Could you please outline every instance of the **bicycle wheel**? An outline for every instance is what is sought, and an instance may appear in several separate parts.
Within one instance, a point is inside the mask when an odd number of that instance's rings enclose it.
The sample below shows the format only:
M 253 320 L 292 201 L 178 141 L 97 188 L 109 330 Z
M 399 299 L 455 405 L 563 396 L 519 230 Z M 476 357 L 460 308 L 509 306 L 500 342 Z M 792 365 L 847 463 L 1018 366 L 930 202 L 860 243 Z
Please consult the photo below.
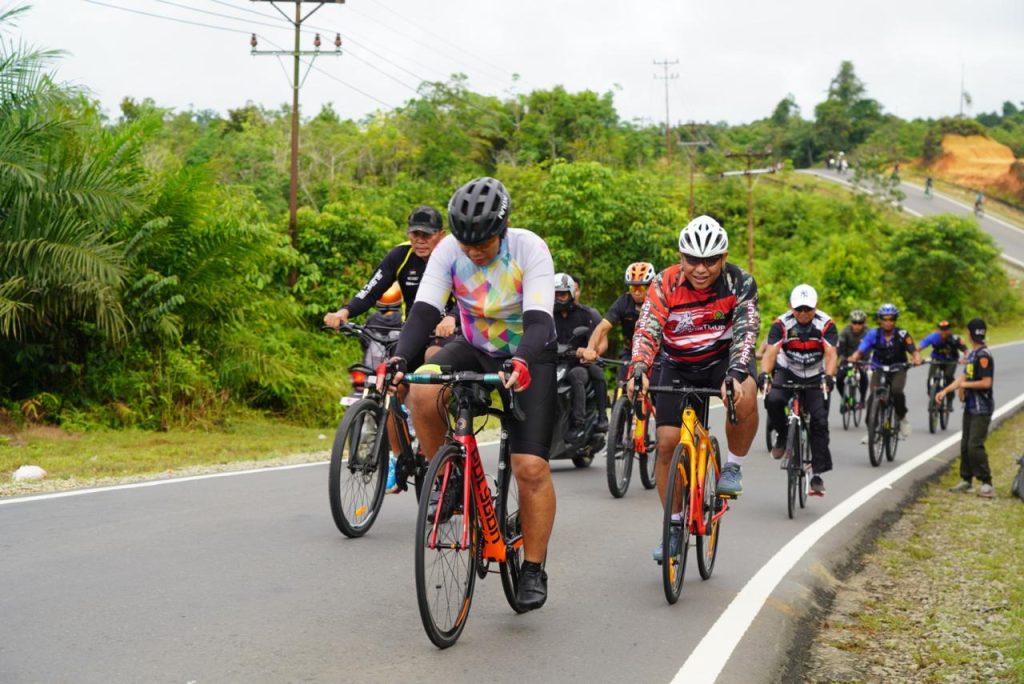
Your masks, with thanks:
M 335 524 L 342 533 L 351 538 L 363 536 L 375 522 L 383 501 L 385 480 L 388 468 L 388 445 L 385 432 L 380 424 L 382 409 L 374 399 L 364 398 L 349 407 L 339 424 L 332 447 L 329 475 L 329 504 Z
M 509 462 L 503 466 L 499 463 L 498 488 L 498 496 L 495 507 L 502 536 L 505 542 L 507 552 L 506 561 L 499 564 L 500 575 L 504 592 L 510 607 L 518 613 L 526 612 L 520 605 L 517 598 L 518 585 L 523 559 L 523 548 L 521 544 L 516 546 L 522 535 L 519 513 L 518 485 Z
M 466 623 L 472 600 L 479 554 L 480 538 L 474 505 L 467 511 L 456 512 L 448 519 L 435 525 L 429 518 L 430 492 L 440 492 L 437 508 L 441 509 L 447 491 L 442 491 L 447 487 L 455 486 L 461 488 L 464 481 L 465 457 L 460 446 L 450 444 L 443 447 L 433 459 L 427 473 L 425 491 L 429 494 L 421 498 L 416 526 L 415 565 L 416 592 L 421 619 L 427 635 L 436 646 L 443 649 L 452 646 L 458 639 Z M 469 543 L 463 546 L 463 532 L 467 524 Z M 463 496 L 461 490 L 456 490 L 459 502 Z
M 801 509 L 805 509 L 809 490 L 809 486 L 808 469 L 810 461 L 810 446 L 809 435 L 806 427 L 802 427 L 800 431 L 801 436 L 800 445 L 800 466 L 798 474 L 798 491 L 799 505 Z
M 841 405 L 843 407 L 842 416 L 842 424 L 844 430 L 848 430 L 852 419 L 852 408 L 849 403 L 844 399 Z
M 882 423 L 883 417 L 883 408 L 877 400 L 871 399 L 868 404 L 868 414 L 866 419 L 868 434 L 868 442 L 869 458 L 871 465 L 876 467 L 880 465 L 882 460 L 885 440 L 884 431 L 884 427 Z
M 929 402 L 928 411 L 928 424 L 930 433 L 934 435 L 938 427 L 939 415 L 941 408 L 936 402 L 936 397 L 937 389 L 934 382 L 929 381 L 928 390 L 928 398 Z
M 890 403 L 886 408 L 886 424 L 888 428 L 886 436 L 885 453 L 886 460 L 891 462 L 895 459 L 899 438 L 899 432 L 895 415 L 894 405 Z M 903 420 L 909 420 L 909 416 L 905 416 Z
M 790 519 L 794 518 L 797 502 L 799 481 L 800 453 L 800 435 L 799 428 L 796 422 L 791 422 L 788 427 L 785 454 L 787 477 L 787 512 Z
M 684 446 L 680 443 L 675 449 L 669 471 L 663 517 L 663 554 L 662 571 L 664 592 L 669 605 L 678 601 L 684 578 L 690 532 L 689 521 L 690 491 L 686 479 L 688 475 L 688 458 Z M 673 521 L 673 491 L 682 483 L 680 519 Z M 671 539 L 674 531 L 680 539 L 676 554 L 672 553 Z
M 864 409 L 862 405 L 856 402 L 854 403 L 853 418 L 853 422 L 855 427 L 859 427 L 861 423 L 862 418 Z
M 616 498 L 622 498 L 628 490 L 632 472 L 634 453 L 633 430 L 634 420 L 631 404 L 624 395 L 613 406 L 607 439 L 606 452 L 606 459 L 607 481 L 610 493 Z
M 646 448 L 645 453 L 640 455 L 640 465 L 639 469 L 641 482 L 644 488 L 650 490 L 656 486 L 656 478 L 655 471 L 657 460 L 656 437 L 656 428 L 655 421 L 652 416 L 648 416 L 646 424 L 645 446 Z
M 702 507 L 702 512 L 704 519 L 705 534 L 696 536 L 696 546 L 698 570 L 701 578 L 705 580 L 709 579 L 713 571 L 717 555 L 721 518 L 714 519 L 715 514 L 723 508 L 723 501 L 715 493 L 721 465 L 720 452 L 717 440 L 712 436 L 710 457 L 706 468 Z
M 950 396 L 948 402 L 944 400 L 939 414 L 940 422 L 940 426 L 942 430 L 946 430 L 948 428 L 949 418 L 952 408 L 952 396 Z

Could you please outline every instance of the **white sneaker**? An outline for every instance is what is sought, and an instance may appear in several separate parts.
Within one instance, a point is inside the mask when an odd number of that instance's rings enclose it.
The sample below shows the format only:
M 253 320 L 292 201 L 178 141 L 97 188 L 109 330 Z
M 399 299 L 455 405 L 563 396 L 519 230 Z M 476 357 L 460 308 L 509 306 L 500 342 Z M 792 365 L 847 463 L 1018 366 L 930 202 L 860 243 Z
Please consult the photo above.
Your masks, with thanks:
M 899 437 L 904 440 L 908 439 L 912 432 L 911 423 L 910 425 L 909 419 L 905 418 L 900 421 Z
M 860 441 L 860 444 L 867 444 L 868 442 L 868 435 L 866 434 L 864 435 L 863 435 Z
M 994 489 L 992 485 L 988 483 L 983 483 L 978 492 L 978 496 L 988 498 L 994 498 L 995 494 Z

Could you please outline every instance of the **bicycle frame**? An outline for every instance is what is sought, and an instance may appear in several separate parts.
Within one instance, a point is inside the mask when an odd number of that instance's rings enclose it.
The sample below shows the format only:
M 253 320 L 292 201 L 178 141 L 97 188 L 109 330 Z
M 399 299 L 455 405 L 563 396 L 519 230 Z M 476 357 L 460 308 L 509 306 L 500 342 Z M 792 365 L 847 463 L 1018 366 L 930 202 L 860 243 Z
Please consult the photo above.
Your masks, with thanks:
M 691 407 L 686 407 L 683 412 L 680 440 L 687 452 L 688 470 L 682 483 L 684 487 L 690 487 L 692 493 L 689 499 L 690 516 L 689 517 L 691 534 L 706 535 L 707 529 L 702 511 L 704 495 L 705 479 L 709 462 L 714 470 L 717 480 L 719 473 L 719 465 L 709 458 L 710 436 L 702 421 L 698 420 L 696 411 Z M 712 523 L 718 520 L 728 511 L 729 501 L 724 498 L 722 508 L 712 516 Z M 674 496 L 674 492 L 668 492 L 666 496 Z

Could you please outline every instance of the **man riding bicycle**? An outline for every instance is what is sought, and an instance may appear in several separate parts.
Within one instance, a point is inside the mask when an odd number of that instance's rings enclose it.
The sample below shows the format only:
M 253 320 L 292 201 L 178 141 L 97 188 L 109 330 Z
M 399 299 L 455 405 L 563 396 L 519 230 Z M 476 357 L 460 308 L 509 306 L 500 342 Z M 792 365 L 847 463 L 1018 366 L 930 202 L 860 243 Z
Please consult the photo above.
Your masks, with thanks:
M 894 304 L 886 303 L 879 308 L 876 315 L 880 327 L 870 330 L 860 344 L 857 351 L 850 357 L 850 362 L 856 362 L 869 355 L 873 371 L 870 382 L 873 390 L 880 384 L 881 373 L 880 366 L 906 363 L 909 355 L 914 366 L 920 365 L 921 359 L 918 351 L 908 331 L 896 328 L 899 310 Z M 907 370 L 903 369 L 891 374 L 891 394 L 896 415 L 900 425 L 899 434 L 902 439 L 907 439 L 912 433 L 910 421 L 906 419 L 907 409 L 905 393 Z
M 960 355 L 968 353 L 968 348 L 961 338 L 953 332 L 949 321 L 944 320 L 937 323 L 937 330 L 926 336 L 918 347 L 922 351 L 928 347 L 933 348 L 930 357 L 932 362 L 928 377 L 928 388 L 934 376 L 940 373 L 943 380 L 943 387 L 952 383 L 956 376 L 956 367 L 963 357 Z
M 699 216 L 682 229 L 679 239 L 680 263 L 667 268 L 652 283 L 635 330 L 627 393 L 632 400 L 635 392 L 646 393 L 650 381 L 648 376 L 658 354 L 662 360 L 658 385 L 671 385 L 676 379 L 686 386 L 720 388 L 725 402 L 727 382 L 732 385 L 738 421 L 735 425 L 726 420 L 728 456 L 717 485 L 717 495 L 736 498 L 743 492 L 741 466 L 756 433 L 758 422 L 754 358 L 754 349 L 759 329 L 759 316 L 756 284 L 753 277 L 734 264 L 728 263 L 728 235 L 718 222 L 710 216 Z M 684 401 L 701 402 L 705 401 L 662 392 L 656 398 L 658 462 L 655 470 L 660 499 L 665 502 L 667 476 L 673 451 L 679 441 Z M 663 549 L 660 544 L 654 553 L 655 560 L 661 559 Z
M 844 381 L 850 364 L 849 359 L 857 350 L 861 341 L 867 332 L 866 325 L 867 314 L 863 310 L 855 309 L 849 315 L 849 323 L 839 332 L 837 352 L 839 360 L 837 378 L 839 394 L 845 399 L 845 385 Z M 855 370 L 858 377 L 860 394 L 859 395 L 858 407 L 863 409 L 868 383 L 867 374 L 860 367 Z M 845 403 L 841 403 L 841 410 L 846 411 Z
M 512 469 L 518 486 L 525 556 L 518 591 L 519 605 L 527 610 L 541 607 L 547 598 L 547 577 L 543 567 L 555 512 L 555 493 L 547 460 L 554 425 L 557 349 L 552 311 L 554 302 L 552 258 L 545 241 L 531 231 L 508 227 L 511 202 L 507 189 L 495 178 L 482 177 L 465 184 L 452 196 L 447 209 L 451 234 L 440 242 L 428 265 L 390 365 L 396 371 L 395 382 L 399 381 L 444 314 L 450 294 L 457 298 L 462 333 L 438 352 L 430 362 L 456 371 L 501 372 L 505 389 L 522 393 L 520 402 L 526 420 L 508 422 Z M 413 385 L 409 394 L 409 403 L 417 434 L 425 453 L 432 457 L 444 443 L 448 422 L 440 385 Z M 461 505 L 457 495 L 437 502 L 438 492 L 431 492 L 433 516 Z M 462 493 L 461 484 L 446 491 Z
M 778 436 L 772 451 L 772 457 L 778 459 L 783 456 L 786 437 L 786 407 L 789 400 L 797 390 L 778 386 L 787 383 L 813 385 L 803 395 L 803 408 L 810 417 L 810 444 L 813 470 L 810 486 L 812 494 L 823 496 L 826 492 L 821 475 L 833 468 L 829 445 L 828 414 L 829 406 L 827 394 L 816 389 L 823 384 L 830 394 L 835 382 L 838 336 L 834 323 L 830 317 L 817 309 L 817 292 L 810 285 L 800 284 L 792 292 L 790 298 L 791 310 L 774 321 L 767 336 L 768 346 L 762 360 L 762 375 L 765 380 L 771 378 L 771 387 L 766 398 L 766 407 L 771 427 Z
M 573 363 L 569 369 L 567 375 L 572 394 L 572 411 L 567 442 L 577 444 L 583 440 L 586 417 L 586 390 L 588 382 L 593 386 L 595 394 L 595 404 L 598 414 L 595 431 L 606 432 L 608 428 L 607 409 L 607 386 L 602 367 L 585 360 L 585 347 L 579 347 L 574 350 L 580 363 Z M 582 327 L 592 332 L 600 322 L 600 315 L 593 308 L 577 303 L 575 299 L 575 281 L 566 273 L 557 273 L 554 279 L 554 317 L 557 341 L 561 345 L 567 345 L 572 341 L 574 329 Z
M 627 267 L 624 279 L 629 291 L 618 297 L 611 306 L 592 334 L 583 357 L 587 362 L 593 362 L 606 351 L 608 334 L 617 324 L 621 326 L 623 346 L 618 357 L 624 362 L 617 374 L 619 381 L 625 380 L 628 361 L 631 357 L 634 332 L 643 305 L 646 300 L 649 286 L 656 274 L 653 264 L 646 262 L 634 262 Z

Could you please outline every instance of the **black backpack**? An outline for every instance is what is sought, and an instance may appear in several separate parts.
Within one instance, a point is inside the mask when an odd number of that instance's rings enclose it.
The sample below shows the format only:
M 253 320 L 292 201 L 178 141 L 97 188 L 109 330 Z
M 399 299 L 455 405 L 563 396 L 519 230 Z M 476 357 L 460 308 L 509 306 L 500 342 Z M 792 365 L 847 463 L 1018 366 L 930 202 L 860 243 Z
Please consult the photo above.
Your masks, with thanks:
M 1024 500 L 1024 454 L 1018 458 L 1019 468 L 1011 486 L 1011 491 L 1013 495 L 1023 500 Z

